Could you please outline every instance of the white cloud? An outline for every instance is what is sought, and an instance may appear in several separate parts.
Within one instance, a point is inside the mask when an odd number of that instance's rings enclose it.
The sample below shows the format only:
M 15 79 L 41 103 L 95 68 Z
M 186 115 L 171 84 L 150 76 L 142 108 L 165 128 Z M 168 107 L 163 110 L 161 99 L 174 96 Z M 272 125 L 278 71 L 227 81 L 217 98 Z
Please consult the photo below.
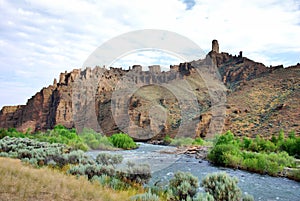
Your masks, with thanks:
M 176 32 L 185 36 L 196 42 L 204 50 L 209 51 L 211 47 L 211 39 L 218 39 L 221 51 L 237 54 L 241 50 L 251 59 L 263 62 L 267 65 L 285 64 L 290 65 L 299 62 L 300 45 L 300 6 L 299 1 L 289 0 L 284 1 L 272 0 L 245 0 L 241 1 L 235 0 L 222 1 L 216 0 L 197 0 L 194 6 L 187 10 L 187 0 L 153 0 L 149 1 L 139 0 L 122 1 L 116 0 L 104 0 L 100 1 L 86 0 L 77 0 L 73 1 L 63 0 L 30 0 L 17 3 L 6 0 L 0 0 L 0 70 L 3 75 L 12 76 L 11 80 L 0 76 L 0 100 L 5 100 L 0 103 L 0 107 L 4 104 L 10 104 L 9 100 L 22 100 L 31 97 L 33 91 L 37 92 L 44 86 L 52 83 L 53 78 L 58 76 L 61 71 L 69 70 L 80 67 L 88 56 L 102 43 L 120 34 L 139 29 L 162 29 Z M 157 56 L 143 53 L 139 55 L 133 55 L 123 59 L 124 64 L 128 66 L 131 61 L 148 63 L 153 62 L 161 62 L 164 66 L 168 61 L 166 54 L 159 60 Z M 15 92 L 15 98 L 6 96 L 7 88 L 2 85 L 3 81 L 10 82 L 9 89 Z M 177 59 L 169 57 L 171 63 Z M 17 79 L 18 83 L 13 87 Z

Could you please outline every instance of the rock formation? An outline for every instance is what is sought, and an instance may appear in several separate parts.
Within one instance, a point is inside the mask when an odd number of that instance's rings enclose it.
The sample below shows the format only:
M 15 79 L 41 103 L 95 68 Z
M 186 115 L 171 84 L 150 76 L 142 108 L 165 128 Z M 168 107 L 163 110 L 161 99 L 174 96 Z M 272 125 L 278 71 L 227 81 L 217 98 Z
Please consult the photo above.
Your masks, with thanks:
M 212 43 L 212 52 L 219 53 L 219 45 L 217 40 L 213 40 Z
M 0 128 L 14 127 L 21 131 L 29 130 L 34 131 L 51 129 L 58 123 L 70 128 L 76 127 L 80 132 L 85 126 L 108 135 L 122 131 L 129 133 L 134 138 L 139 140 L 160 139 L 167 135 L 174 136 L 187 136 L 191 137 L 202 136 L 212 137 L 212 134 L 230 129 L 238 135 L 250 135 L 261 134 L 266 135 L 277 132 L 281 129 L 288 131 L 294 130 L 298 136 L 300 132 L 299 94 L 300 90 L 300 64 L 286 69 L 282 66 L 272 67 L 267 67 L 242 56 L 242 52 L 237 56 L 233 56 L 227 53 L 219 53 L 219 45 L 217 40 L 213 40 L 212 49 L 205 59 L 171 66 L 169 71 L 163 73 L 158 65 L 149 66 L 149 71 L 143 71 L 141 65 L 133 65 L 132 69 L 112 68 L 108 69 L 101 67 L 78 69 L 60 74 L 58 83 L 55 78 L 53 84 L 46 87 L 29 99 L 26 105 L 14 106 L 4 106 L 0 112 Z

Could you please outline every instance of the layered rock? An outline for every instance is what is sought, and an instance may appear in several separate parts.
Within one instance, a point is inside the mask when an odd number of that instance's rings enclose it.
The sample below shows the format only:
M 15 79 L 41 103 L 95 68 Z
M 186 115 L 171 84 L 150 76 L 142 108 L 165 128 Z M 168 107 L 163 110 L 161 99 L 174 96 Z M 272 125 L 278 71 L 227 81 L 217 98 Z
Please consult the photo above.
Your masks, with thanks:
M 60 73 L 59 82 L 55 79 L 53 84 L 43 89 L 28 100 L 27 105 L 15 106 L 4 106 L 0 112 L 0 128 L 14 127 L 21 131 L 29 130 L 34 131 L 51 129 L 58 123 L 70 128 L 76 127 L 80 132 L 85 126 L 108 135 L 122 131 L 128 133 L 137 140 L 161 139 L 167 135 L 192 137 L 201 136 L 213 137 L 216 132 L 222 132 L 230 129 L 234 132 L 241 135 L 260 134 L 265 131 L 270 132 L 276 132 L 281 128 L 288 130 L 294 129 L 298 135 L 300 131 L 299 96 L 299 73 L 300 65 L 285 69 L 280 66 L 270 68 L 242 56 L 242 52 L 237 56 L 233 56 L 227 53 L 219 53 L 219 44 L 215 39 L 212 44 L 212 50 L 205 59 L 171 66 L 170 71 L 162 72 L 159 65 L 149 66 L 149 71 L 143 71 L 141 66 L 135 64 L 130 71 L 119 68 L 106 69 L 101 67 L 87 68 L 83 70 L 76 69 L 71 72 Z M 284 119 L 289 117 L 289 121 Z

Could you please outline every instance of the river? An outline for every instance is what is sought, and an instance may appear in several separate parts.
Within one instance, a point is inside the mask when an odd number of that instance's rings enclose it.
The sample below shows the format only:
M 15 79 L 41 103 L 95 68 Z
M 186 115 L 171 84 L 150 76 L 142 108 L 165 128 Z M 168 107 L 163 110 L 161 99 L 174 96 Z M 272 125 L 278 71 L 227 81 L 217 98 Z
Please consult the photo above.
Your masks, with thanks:
M 162 151 L 175 149 L 175 147 L 164 146 L 139 143 L 139 148 L 134 150 L 120 151 L 92 151 L 86 152 L 93 157 L 96 157 L 98 153 L 105 152 L 124 155 L 124 162 L 129 160 L 138 163 L 146 163 L 150 165 L 152 173 L 152 177 L 149 184 L 153 184 L 158 182 L 165 185 L 169 179 L 173 177 L 174 173 L 178 171 L 189 172 L 198 177 L 200 181 L 209 173 L 225 171 L 230 175 L 238 178 L 238 185 L 242 190 L 244 194 L 250 194 L 254 196 L 255 200 L 268 201 L 300 201 L 300 183 L 285 178 L 273 177 L 266 175 L 262 175 L 254 173 L 250 173 L 245 171 L 218 167 L 213 166 L 206 161 L 201 161 L 192 157 L 184 155 L 167 154 L 159 153 Z M 199 191 L 204 191 L 200 187 Z

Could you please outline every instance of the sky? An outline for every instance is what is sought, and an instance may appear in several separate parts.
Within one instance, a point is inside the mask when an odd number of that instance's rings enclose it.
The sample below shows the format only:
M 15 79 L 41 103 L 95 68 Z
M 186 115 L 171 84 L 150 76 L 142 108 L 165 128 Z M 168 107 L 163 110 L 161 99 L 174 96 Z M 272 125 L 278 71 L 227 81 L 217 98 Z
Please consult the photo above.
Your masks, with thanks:
M 236 55 L 242 50 L 244 56 L 268 66 L 282 64 L 286 66 L 300 63 L 300 0 L 225 0 L 136 0 L 103 0 L 99 1 L 93 0 L 0 0 L 0 108 L 5 105 L 25 104 L 28 99 L 43 88 L 53 83 L 53 79 L 59 77 L 60 72 L 69 71 L 75 68 L 81 68 L 84 62 L 93 51 L 102 44 L 112 38 L 131 31 L 146 29 L 159 29 L 175 32 L 188 38 L 200 46 L 205 52 L 209 52 L 211 48 L 211 41 L 216 38 L 219 42 L 220 51 Z M 159 51 L 134 52 L 113 64 L 117 67 L 126 67 L 136 64 L 146 65 L 161 64 L 165 69 L 171 64 L 178 64 L 181 59 L 167 53 Z

